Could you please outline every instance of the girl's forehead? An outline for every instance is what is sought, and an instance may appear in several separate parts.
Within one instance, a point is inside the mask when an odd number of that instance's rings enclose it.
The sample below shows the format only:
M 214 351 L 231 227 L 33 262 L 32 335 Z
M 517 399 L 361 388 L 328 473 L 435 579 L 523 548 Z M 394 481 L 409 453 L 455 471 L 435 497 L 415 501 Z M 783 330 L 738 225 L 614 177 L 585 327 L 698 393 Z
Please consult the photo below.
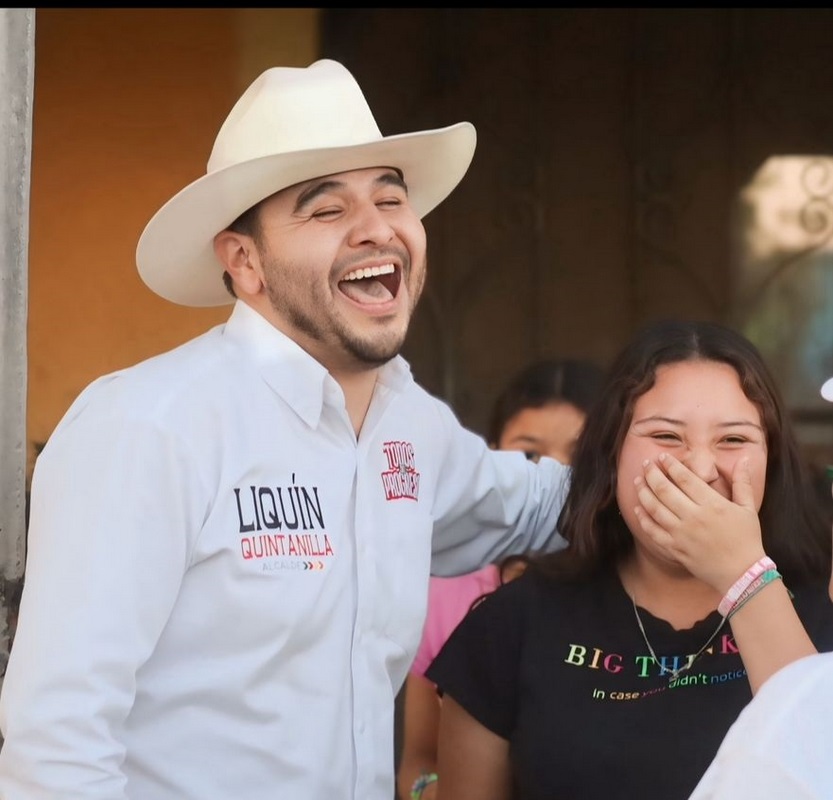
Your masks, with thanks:
M 704 360 L 688 360 L 660 365 L 655 370 L 653 384 L 641 397 L 653 393 L 678 391 L 689 392 L 701 390 L 705 387 L 718 387 L 724 390 L 735 390 L 746 398 L 741 385 L 740 377 L 734 367 L 723 362 Z
M 634 413 L 656 413 L 706 416 L 710 415 L 734 417 L 760 425 L 760 413 L 757 407 L 744 393 L 738 373 L 732 366 L 721 362 L 698 360 L 662 365 L 656 370 L 654 385 L 634 400 Z

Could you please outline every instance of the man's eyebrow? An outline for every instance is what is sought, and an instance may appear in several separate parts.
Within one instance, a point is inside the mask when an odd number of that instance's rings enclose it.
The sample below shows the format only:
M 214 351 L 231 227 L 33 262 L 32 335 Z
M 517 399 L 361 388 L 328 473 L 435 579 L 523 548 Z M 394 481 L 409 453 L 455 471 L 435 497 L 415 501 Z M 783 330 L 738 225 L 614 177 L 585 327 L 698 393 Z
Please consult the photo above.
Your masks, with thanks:
M 375 182 L 378 184 L 392 185 L 400 188 L 407 193 L 408 188 L 401 171 L 396 168 L 390 168 L 391 172 L 386 172 L 378 177 Z
M 310 186 L 299 194 L 294 207 L 294 212 L 299 212 L 317 197 L 328 192 L 342 189 L 347 185 L 342 181 L 330 178 Z M 375 179 L 374 183 L 381 185 L 391 185 L 401 189 L 407 193 L 407 185 L 401 172 L 395 168 L 391 168 L 391 171 L 387 171 Z
M 301 192 L 295 202 L 294 211 L 297 212 L 301 210 L 318 196 L 327 192 L 336 190 L 345 186 L 344 182 L 330 179 L 314 184 Z

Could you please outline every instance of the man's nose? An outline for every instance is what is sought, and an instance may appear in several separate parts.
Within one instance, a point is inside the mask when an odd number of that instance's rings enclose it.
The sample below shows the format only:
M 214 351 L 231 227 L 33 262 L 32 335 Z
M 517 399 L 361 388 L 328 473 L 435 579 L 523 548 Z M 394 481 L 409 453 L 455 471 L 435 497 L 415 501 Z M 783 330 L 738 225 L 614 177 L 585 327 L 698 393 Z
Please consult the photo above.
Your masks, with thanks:
M 378 208 L 374 203 L 369 202 L 364 204 L 354 212 L 355 216 L 350 238 L 351 245 L 359 245 L 368 243 L 379 244 L 385 244 L 394 238 L 395 232 L 386 213 Z

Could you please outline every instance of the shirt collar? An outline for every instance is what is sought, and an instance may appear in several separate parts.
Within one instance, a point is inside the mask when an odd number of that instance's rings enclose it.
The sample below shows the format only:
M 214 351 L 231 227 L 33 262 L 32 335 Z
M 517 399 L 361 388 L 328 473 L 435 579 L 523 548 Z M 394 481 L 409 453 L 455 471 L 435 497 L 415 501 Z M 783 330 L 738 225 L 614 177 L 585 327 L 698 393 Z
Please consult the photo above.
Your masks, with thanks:
M 257 311 L 238 299 L 223 331 L 224 338 L 250 353 L 256 367 L 267 384 L 294 409 L 297 414 L 311 427 L 317 427 L 325 404 L 344 409 L 344 398 L 341 388 L 324 367 L 288 336 L 279 330 Z M 397 393 L 402 392 L 413 380 L 410 367 L 403 357 L 397 356 L 379 370 L 377 384 Z

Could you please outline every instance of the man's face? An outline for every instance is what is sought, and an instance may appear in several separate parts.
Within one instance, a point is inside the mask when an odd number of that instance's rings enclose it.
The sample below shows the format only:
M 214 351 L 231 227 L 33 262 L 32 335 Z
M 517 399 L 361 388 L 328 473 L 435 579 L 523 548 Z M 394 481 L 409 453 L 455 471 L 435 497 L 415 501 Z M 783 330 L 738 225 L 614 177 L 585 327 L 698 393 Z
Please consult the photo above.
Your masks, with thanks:
M 381 365 L 395 356 L 401 350 L 414 309 L 423 289 L 426 266 L 426 238 L 423 224 L 409 204 L 406 186 L 395 169 L 373 168 L 335 174 L 295 185 L 264 201 L 260 211 L 260 235 L 257 242 L 262 284 L 269 305 L 259 308 L 272 322 L 330 370 L 356 372 Z

